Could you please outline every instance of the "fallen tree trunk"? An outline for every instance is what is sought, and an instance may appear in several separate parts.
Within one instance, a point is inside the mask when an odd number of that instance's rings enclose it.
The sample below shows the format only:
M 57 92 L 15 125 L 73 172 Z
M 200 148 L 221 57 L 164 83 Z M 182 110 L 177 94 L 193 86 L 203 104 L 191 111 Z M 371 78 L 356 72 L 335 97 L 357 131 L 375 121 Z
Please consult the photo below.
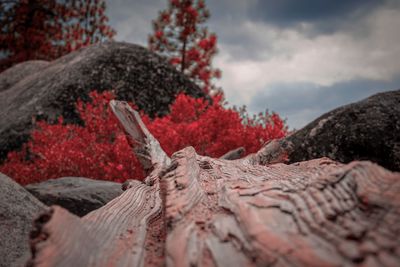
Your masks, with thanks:
M 33 255 L 29 265 L 37 266 L 271 266 L 398 266 L 400 262 L 400 174 L 390 172 L 370 162 L 353 162 L 346 165 L 324 158 L 288 165 L 279 162 L 286 160 L 288 146 L 278 141 L 273 141 L 257 153 L 240 160 L 215 159 L 197 155 L 193 148 L 189 147 L 177 152 L 169 159 L 152 135 L 147 130 L 136 113 L 123 103 L 114 101 L 110 104 L 126 132 L 134 150 L 149 174 L 144 183 L 137 181 L 129 181 L 123 194 L 99 209 L 79 218 L 56 206 L 36 221 L 32 241 Z

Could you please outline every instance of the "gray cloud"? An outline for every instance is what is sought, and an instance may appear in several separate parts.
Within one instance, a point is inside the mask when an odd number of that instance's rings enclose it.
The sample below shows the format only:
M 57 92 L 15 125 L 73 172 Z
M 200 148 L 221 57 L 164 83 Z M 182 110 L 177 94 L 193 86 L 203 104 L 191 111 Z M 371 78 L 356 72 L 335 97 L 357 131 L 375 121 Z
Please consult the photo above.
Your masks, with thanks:
M 206 2 L 212 15 L 207 24 L 211 32 L 215 32 L 218 37 L 219 53 L 213 63 L 223 71 L 222 79 L 218 83 L 224 90 L 228 101 L 236 105 L 247 105 L 250 111 L 257 112 L 268 108 L 277 112 L 288 119 L 289 126 L 298 128 L 330 109 L 365 97 L 376 92 L 400 88 L 400 36 L 398 32 L 400 25 L 400 0 L 309 0 L 305 1 L 293 0 L 220 0 Z M 114 0 L 108 2 L 108 13 L 112 25 L 118 32 L 117 39 L 147 45 L 147 35 L 151 32 L 151 21 L 157 17 L 158 12 L 167 6 L 167 0 Z
M 255 96 L 263 92 L 269 92 L 278 84 L 308 84 L 313 87 L 333 88 L 334 85 L 351 81 L 366 80 L 384 84 L 400 77 L 400 62 L 398 58 L 400 53 L 398 29 L 400 25 L 400 9 L 393 9 L 383 5 L 361 19 L 355 22 L 345 30 L 311 37 L 304 33 L 307 29 L 301 30 L 294 28 L 278 28 L 265 23 L 256 22 L 249 19 L 237 24 L 233 30 L 227 30 L 230 33 L 245 37 L 249 36 L 251 45 L 241 46 L 240 38 L 234 43 L 226 43 L 224 38 L 221 38 L 220 47 L 220 53 L 215 62 L 223 71 L 223 78 L 219 83 L 225 90 L 228 99 L 235 104 L 244 104 L 251 105 L 250 101 Z M 341 91 L 342 95 L 346 96 L 346 91 Z
M 367 12 L 376 7 L 383 5 L 385 1 L 375 0 L 338 0 L 334 1 L 330 0 L 304 0 L 300 1 L 296 0 L 282 0 L 278 1 L 272 0 L 259 0 L 251 10 L 251 14 L 254 18 L 263 20 L 265 22 L 275 24 L 281 26 L 293 26 L 293 24 L 302 23 L 312 23 L 317 22 L 320 24 L 324 21 L 329 23 L 323 23 L 325 27 L 331 28 L 335 24 L 350 16 L 354 19 L 355 17 Z

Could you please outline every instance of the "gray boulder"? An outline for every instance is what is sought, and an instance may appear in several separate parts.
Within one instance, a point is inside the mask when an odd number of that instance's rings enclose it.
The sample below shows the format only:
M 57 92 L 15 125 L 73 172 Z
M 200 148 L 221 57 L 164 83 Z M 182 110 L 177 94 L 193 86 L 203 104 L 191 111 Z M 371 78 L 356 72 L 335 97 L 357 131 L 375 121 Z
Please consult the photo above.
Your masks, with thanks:
M 323 157 L 327 157 L 345 163 L 355 160 L 369 160 L 375 162 L 384 167 L 393 171 L 400 171 L 400 90 L 379 93 L 361 101 L 338 108 L 327 113 L 318 118 L 303 128 L 284 139 L 282 143 L 286 146 L 290 146 L 288 156 L 291 163 Z
M 59 115 L 63 115 L 66 123 L 82 123 L 75 109 L 75 103 L 78 98 L 89 100 L 88 93 L 95 89 L 100 91 L 113 89 L 118 99 L 133 101 L 142 110 L 151 116 L 163 115 L 167 113 L 169 106 L 178 92 L 183 92 L 195 97 L 204 97 L 202 90 L 174 68 L 163 58 L 138 45 L 116 42 L 108 42 L 87 47 L 64 56 L 47 64 L 42 62 L 28 62 L 16 65 L 0 74 L 0 161 L 5 158 L 9 151 L 20 148 L 23 143 L 27 141 L 33 125 L 33 118 L 44 119 L 53 122 Z
M 121 184 L 113 182 L 97 180 L 79 177 L 62 177 L 64 178 L 52 179 L 40 183 L 27 185 L 25 188 L 42 202 L 49 206 L 54 205 L 58 205 L 79 216 L 83 216 L 92 211 L 101 207 L 111 200 L 122 194 Z
M 0 78 L 0 92 L 5 90 L 9 88 L 13 85 L 17 83 L 24 78 L 36 72 L 37 72 L 46 67 L 50 64 L 49 62 L 41 60 L 32 60 L 26 62 L 20 63 L 8 69 L 1 73 Z
M 29 244 L 29 235 L 33 227 L 33 222 L 42 212 L 46 211 L 46 206 L 39 201 L 21 186 L 5 175 L 0 172 L 0 266 L 8 267 L 13 266 L 23 266 L 24 264 L 31 256 Z

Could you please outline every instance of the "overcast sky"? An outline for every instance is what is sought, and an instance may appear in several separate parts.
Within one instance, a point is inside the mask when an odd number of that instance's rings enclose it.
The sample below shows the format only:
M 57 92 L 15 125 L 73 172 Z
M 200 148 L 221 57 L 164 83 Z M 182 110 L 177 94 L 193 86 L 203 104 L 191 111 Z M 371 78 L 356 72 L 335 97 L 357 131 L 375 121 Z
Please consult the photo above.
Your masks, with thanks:
M 211 17 L 207 24 L 210 32 L 217 33 L 219 53 L 214 60 L 214 65 L 222 70 L 223 74 L 218 83 L 223 89 L 229 104 L 246 105 L 250 112 L 257 113 L 266 109 L 275 111 L 285 118 L 291 128 L 299 128 L 326 112 L 336 107 L 362 99 L 377 92 L 400 89 L 400 0 L 395 0 L 211 0 L 205 1 L 211 12 Z M 157 17 L 158 11 L 166 8 L 168 0 L 109 0 L 107 13 L 111 24 L 117 31 L 116 40 L 147 45 L 147 37 L 151 30 L 151 21 Z

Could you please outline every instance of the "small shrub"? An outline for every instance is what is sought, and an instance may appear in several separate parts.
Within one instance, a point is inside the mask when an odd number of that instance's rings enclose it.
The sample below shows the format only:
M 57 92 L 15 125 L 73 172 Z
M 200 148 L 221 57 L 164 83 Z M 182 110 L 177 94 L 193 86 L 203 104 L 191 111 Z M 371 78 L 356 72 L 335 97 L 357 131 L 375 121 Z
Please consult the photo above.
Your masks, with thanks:
M 37 122 L 37 126 L 32 133 L 31 140 L 19 151 L 10 152 L 4 164 L 0 166 L 0 171 L 13 178 L 21 184 L 26 184 L 66 176 L 77 176 L 122 182 L 128 179 L 144 179 L 144 174 L 139 162 L 133 154 L 123 133 L 120 129 L 117 121 L 109 108 L 108 103 L 115 96 L 110 92 L 99 93 L 94 91 L 90 95 L 92 101 L 88 103 L 77 101 L 77 109 L 84 122 L 84 126 L 63 123 L 63 117 L 59 118 L 58 124 L 49 124 L 43 121 Z M 212 104 L 203 99 L 197 99 L 182 94 L 178 95 L 169 115 L 151 120 L 145 114 L 141 115 L 144 122 L 166 152 L 169 155 L 187 146 L 193 146 L 199 154 L 215 157 L 219 157 L 225 153 L 240 146 L 245 147 L 247 153 L 255 152 L 266 142 L 272 139 L 283 137 L 286 133 L 286 128 L 283 122 L 277 114 L 260 114 L 256 120 L 247 118 L 246 125 L 242 123 L 243 119 L 240 113 L 233 109 L 227 109 L 222 106 L 220 96 L 214 97 Z

